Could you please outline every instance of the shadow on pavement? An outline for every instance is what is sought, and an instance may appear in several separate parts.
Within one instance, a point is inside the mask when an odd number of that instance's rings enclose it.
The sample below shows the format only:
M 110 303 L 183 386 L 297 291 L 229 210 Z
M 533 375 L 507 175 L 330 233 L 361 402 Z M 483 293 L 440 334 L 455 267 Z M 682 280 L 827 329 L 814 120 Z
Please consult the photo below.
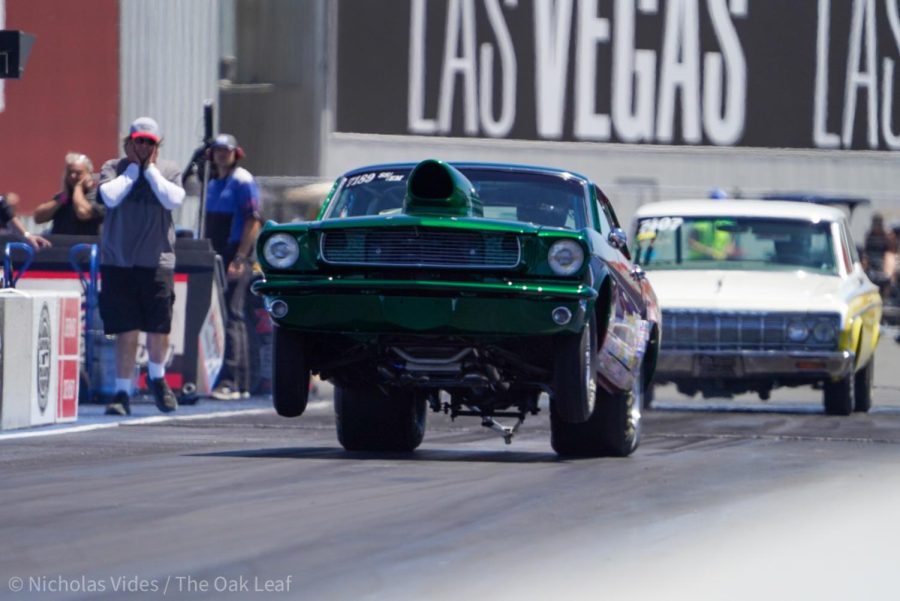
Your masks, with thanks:
M 500 451 L 421 449 L 411 453 L 391 452 L 356 452 L 346 451 L 338 447 L 285 447 L 192 454 L 191 457 L 211 457 L 305 459 L 321 459 L 359 461 L 375 460 L 382 461 L 387 460 L 417 462 L 462 462 L 485 463 L 556 463 L 578 459 L 567 458 L 563 459 L 551 452 Z

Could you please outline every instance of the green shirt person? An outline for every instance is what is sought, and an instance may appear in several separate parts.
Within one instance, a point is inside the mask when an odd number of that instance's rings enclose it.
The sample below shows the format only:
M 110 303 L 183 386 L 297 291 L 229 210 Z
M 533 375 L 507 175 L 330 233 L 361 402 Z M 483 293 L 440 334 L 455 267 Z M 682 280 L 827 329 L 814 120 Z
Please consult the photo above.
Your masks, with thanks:
M 704 260 L 708 259 L 723 260 L 733 257 L 737 254 L 733 235 L 724 228 L 734 224 L 727 220 L 698 220 L 692 224 L 688 242 L 689 248 L 689 260 Z

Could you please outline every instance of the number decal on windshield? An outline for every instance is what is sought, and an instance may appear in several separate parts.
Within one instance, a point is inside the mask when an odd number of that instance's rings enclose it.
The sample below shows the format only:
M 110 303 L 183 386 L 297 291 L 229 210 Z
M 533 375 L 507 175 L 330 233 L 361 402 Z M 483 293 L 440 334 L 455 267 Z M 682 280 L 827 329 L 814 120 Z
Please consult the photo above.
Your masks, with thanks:
M 389 171 L 386 172 L 372 172 L 356 175 L 349 178 L 348 179 L 344 187 L 352 187 L 371 183 L 377 179 L 389 182 L 399 182 L 403 181 L 404 175 L 401 173 L 396 173 Z
M 376 173 L 373 172 L 356 175 L 351 177 L 347 180 L 346 187 L 351 187 L 355 186 L 369 183 L 373 181 L 376 177 Z
M 680 217 L 664 217 L 660 218 L 651 218 L 643 220 L 640 225 L 639 234 L 655 233 L 662 231 L 673 231 L 679 228 L 683 224 L 684 219 Z

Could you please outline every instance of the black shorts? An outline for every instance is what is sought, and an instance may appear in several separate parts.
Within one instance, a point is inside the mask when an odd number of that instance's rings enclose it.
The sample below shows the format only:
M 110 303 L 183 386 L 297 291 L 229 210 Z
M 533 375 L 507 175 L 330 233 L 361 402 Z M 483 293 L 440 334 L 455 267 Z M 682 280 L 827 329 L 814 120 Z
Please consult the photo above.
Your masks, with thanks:
M 109 335 L 136 330 L 144 332 L 168 334 L 171 329 L 174 299 L 174 271 L 167 269 L 145 268 L 140 267 L 128 268 L 108 266 L 101 266 L 101 278 L 99 306 L 105 334 Z

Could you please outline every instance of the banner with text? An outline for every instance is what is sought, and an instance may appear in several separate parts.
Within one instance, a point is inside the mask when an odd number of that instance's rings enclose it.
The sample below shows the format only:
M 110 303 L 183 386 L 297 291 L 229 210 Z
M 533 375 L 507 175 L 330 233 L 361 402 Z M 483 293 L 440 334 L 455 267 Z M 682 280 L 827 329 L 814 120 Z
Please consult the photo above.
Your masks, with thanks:
M 900 149 L 900 98 L 895 102 L 895 65 L 900 59 L 900 0 L 421 0 L 366 2 L 341 0 L 338 11 L 337 132 L 685 145 L 885 150 Z

